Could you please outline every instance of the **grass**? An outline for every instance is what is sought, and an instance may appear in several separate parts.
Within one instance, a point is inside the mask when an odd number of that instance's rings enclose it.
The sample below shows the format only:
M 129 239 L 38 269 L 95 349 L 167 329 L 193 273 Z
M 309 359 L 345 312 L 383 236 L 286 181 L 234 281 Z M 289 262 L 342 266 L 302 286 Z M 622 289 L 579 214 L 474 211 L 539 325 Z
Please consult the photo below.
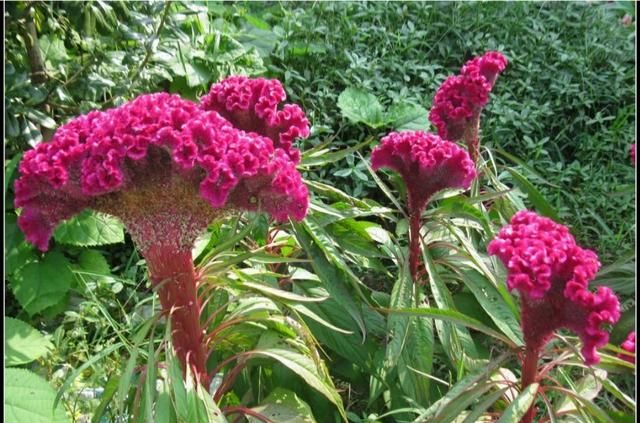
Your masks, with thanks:
M 604 263 L 612 262 L 621 254 L 633 250 L 635 237 L 635 208 L 632 194 L 619 194 L 620 188 L 634 183 L 634 170 L 629 159 L 629 146 L 635 139 L 635 81 L 634 24 L 626 26 L 619 21 L 624 13 L 634 13 L 631 2 L 602 3 L 562 2 L 465 3 L 371 2 L 327 2 L 290 5 L 249 4 L 252 13 L 263 18 L 280 37 L 269 57 L 269 72 L 284 82 L 293 100 L 302 104 L 314 125 L 315 143 L 329 139 L 336 145 L 352 145 L 373 134 L 377 139 L 389 129 L 374 130 L 351 124 L 341 117 L 337 104 L 338 95 L 347 87 L 356 86 L 372 92 L 386 105 L 396 102 L 411 102 L 429 109 L 432 97 L 440 83 L 474 55 L 494 49 L 504 52 L 510 60 L 510 65 L 495 87 L 490 103 L 483 115 L 482 134 L 484 144 L 513 153 L 544 177 L 536 179 L 527 173 L 557 210 L 563 221 L 571 226 L 580 243 L 598 251 Z M 373 183 L 362 178 L 343 177 L 327 167 L 318 176 L 331 181 L 357 195 L 367 196 L 376 190 Z M 353 167 L 353 162 L 343 161 L 336 166 Z

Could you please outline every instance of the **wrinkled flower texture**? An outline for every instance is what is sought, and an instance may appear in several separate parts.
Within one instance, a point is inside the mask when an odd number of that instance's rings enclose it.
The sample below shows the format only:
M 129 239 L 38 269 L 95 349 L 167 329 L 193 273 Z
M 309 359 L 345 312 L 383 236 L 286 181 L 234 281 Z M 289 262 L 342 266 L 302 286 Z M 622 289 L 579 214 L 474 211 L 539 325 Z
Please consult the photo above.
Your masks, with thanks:
M 443 140 L 437 135 L 421 131 L 393 132 L 382 138 L 380 143 L 372 152 L 371 163 L 374 170 L 385 167 L 395 170 L 402 176 L 407 188 L 409 209 L 420 211 L 425 207 L 430 197 L 435 193 L 446 188 L 458 188 L 467 189 L 476 175 L 475 166 L 464 149 L 451 142 Z
M 45 252 L 53 230 L 59 222 L 89 208 L 115 215 L 123 221 L 139 247 L 143 250 L 156 243 L 172 243 L 178 249 L 190 249 L 195 237 L 215 218 L 231 210 L 260 210 L 268 212 L 279 222 L 290 218 L 300 220 L 306 215 L 309 194 L 295 166 L 300 154 L 292 145 L 292 140 L 309 136 L 309 124 L 302 110 L 296 105 L 279 106 L 286 96 L 280 81 L 235 76 L 215 84 L 199 104 L 165 93 L 142 95 L 123 105 L 106 111 L 94 111 L 74 119 L 59 128 L 50 142 L 41 143 L 25 154 L 19 168 L 21 176 L 15 183 L 15 206 L 23 209 L 17 222 L 29 241 Z
M 597 255 L 592 251 L 584 249 L 577 245 L 568 228 L 536 213 L 524 210 L 515 214 L 508 225 L 501 229 L 497 237 L 488 244 L 488 252 L 499 257 L 508 270 L 507 285 L 510 290 L 518 290 L 522 305 L 522 326 L 527 348 L 539 351 L 550 339 L 554 331 L 560 328 L 567 328 L 577 333 L 583 342 L 582 353 L 587 364 L 599 363 L 599 358 L 596 349 L 608 343 L 609 335 L 602 325 L 616 323 L 620 317 L 620 307 L 618 299 L 609 287 L 601 287 L 594 293 L 589 290 L 588 284 L 595 276 L 600 266 Z
M 429 114 L 429 119 L 436 128 L 439 135 L 444 139 L 454 141 L 464 138 L 474 163 L 477 159 L 479 117 L 483 107 L 488 103 L 489 95 L 499 74 L 504 71 L 508 63 L 506 57 L 497 51 L 490 51 L 481 56 L 471 59 L 462 67 L 459 75 L 453 75 L 447 78 L 439 88 L 434 97 L 432 107 Z
M 624 342 L 621 344 L 621 348 L 626 351 L 630 353 L 635 355 L 636 349 L 636 332 L 632 330 L 628 335 Z M 624 354 L 620 354 L 618 357 L 628 362 L 633 364 L 635 361 L 635 357 L 630 355 Z
M 447 188 L 458 188 L 467 189 L 476 175 L 475 166 L 464 149 L 451 142 L 443 140 L 437 135 L 421 131 L 393 132 L 382 138 L 381 142 L 373 151 L 371 157 L 371 163 L 374 170 L 384 167 L 395 170 L 402 176 L 407 189 L 410 224 L 410 241 L 409 256 L 410 272 L 415 283 L 418 279 L 418 270 L 420 251 L 419 235 L 421 215 L 429 200 L 435 193 Z

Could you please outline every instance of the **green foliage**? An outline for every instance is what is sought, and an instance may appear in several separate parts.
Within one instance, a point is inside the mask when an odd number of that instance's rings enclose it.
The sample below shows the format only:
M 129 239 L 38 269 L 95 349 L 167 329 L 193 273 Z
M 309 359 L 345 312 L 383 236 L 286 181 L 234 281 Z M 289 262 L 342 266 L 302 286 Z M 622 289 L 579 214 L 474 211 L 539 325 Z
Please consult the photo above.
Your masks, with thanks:
M 23 369 L 10 368 L 4 370 L 5 383 L 4 384 L 4 421 L 43 423 L 61 423 L 70 421 L 61 407 L 54 407 L 55 390 L 43 379 L 30 371 Z
M 60 224 L 55 231 L 54 238 L 58 243 L 80 246 L 97 246 L 124 242 L 124 227 L 117 219 L 107 215 L 88 210 Z
M 97 0 L 88 2 L 10 3 L 7 7 L 6 61 L 5 262 L 7 270 L 6 364 L 33 369 L 6 369 L 5 414 L 8 421 L 67 421 L 64 410 L 76 421 L 185 422 L 260 421 L 263 416 L 275 422 L 439 422 L 518 421 L 531 403 L 538 408 L 537 418 L 552 421 L 628 421 L 635 413 L 633 366 L 617 357 L 620 343 L 635 324 L 635 269 L 632 176 L 627 150 L 634 137 L 634 31 L 618 22 L 623 13 L 633 13 L 627 3 L 324 2 L 309 4 L 186 2 L 146 2 L 116 3 Z M 200 289 L 213 383 L 209 392 L 185 379 L 170 344 L 170 330 L 146 275 L 146 267 L 118 220 L 89 210 L 57 227 L 50 252 L 41 254 L 26 242 L 16 223 L 20 210 L 13 210 L 12 185 L 22 150 L 50 138 L 54 128 L 76 114 L 117 105 L 143 92 L 170 91 L 195 100 L 213 83 L 233 73 L 280 78 L 291 101 L 301 104 L 312 122 L 312 135 L 302 146 L 300 169 L 311 192 L 310 212 L 304 222 L 279 225 L 249 213 L 214 223 L 197 241 L 193 254 L 201 279 Z M 527 207 L 571 225 L 581 244 L 597 249 L 605 265 L 593 285 L 607 285 L 623 296 L 623 315 L 596 369 L 584 369 L 574 338 L 558 334 L 543 361 L 549 372 L 536 384 L 519 393 L 518 351 L 523 342 L 517 301 L 504 286 L 504 269 L 486 253 L 486 244 L 516 211 Z M 414 285 L 406 272 L 407 226 L 404 183 L 389 172 L 372 172 L 368 162 L 370 147 L 389 130 L 429 129 L 427 114 L 436 87 L 469 57 L 490 49 L 505 51 L 511 63 L 497 84 L 482 119 L 481 175 L 469 192 L 447 191 L 437 194 L 422 217 L 423 284 Z M 34 24 L 45 73 L 43 82 L 32 76 L 24 27 Z
M 31 326 L 23 321 L 8 317 L 4 317 L 5 336 L 4 343 L 4 358 L 5 366 L 14 366 L 29 363 L 39 358 L 54 346 L 41 333 Z

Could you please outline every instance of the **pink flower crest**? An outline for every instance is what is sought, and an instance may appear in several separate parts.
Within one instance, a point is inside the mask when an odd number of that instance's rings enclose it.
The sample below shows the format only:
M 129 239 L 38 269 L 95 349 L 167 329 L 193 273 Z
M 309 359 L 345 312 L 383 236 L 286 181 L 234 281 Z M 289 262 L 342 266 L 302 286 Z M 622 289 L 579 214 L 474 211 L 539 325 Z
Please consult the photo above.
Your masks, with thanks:
M 630 353 L 634 355 L 632 356 L 625 354 L 620 354 L 618 357 L 628 362 L 633 364 L 635 363 L 636 341 L 636 332 L 632 330 L 628 335 L 624 342 L 621 344 L 621 348 Z
M 601 287 L 594 293 L 589 290 L 588 284 L 595 276 L 600 266 L 597 255 L 592 251 L 579 247 L 566 227 L 530 211 L 520 211 L 514 215 L 510 222 L 488 246 L 489 254 L 498 256 L 508 270 L 507 288 L 519 291 L 522 302 L 522 327 L 527 345 L 536 349 L 543 347 L 557 328 L 567 328 L 577 333 L 583 341 L 582 353 L 587 364 L 594 364 L 600 361 L 596 349 L 608 343 L 609 334 L 601 325 L 616 323 L 620 317 L 620 308 L 618 299 L 609 287 Z
M 140 95 L 124 105 L 103 112 L 95 111 L 72 120 L 59 128 L 50 142 L 42 143 L 26 153 L 19 166 L 21 175 L 15 184 L 15 206 L 22 208 L 18 223 L 28 241 L 43 251 L 47 250 L 49 238 L 60 221 L 67 219 L 87 208 L 112 214 L 123 221 L 142 250 L 155 243 L 172 242 L 179 248 L 189 248 L 197 235 L 213 218 L 233 210 L 264 210 L 280 221 L 290 218 L 300 220 L 305 216 L 308 202 L 308 192 L 291 158 L 293 147 L 288 151 L 274 146 L 274 142 L 268 137 L 239 129 L 216 112 L 204 110 L 197 104 L 166 93 Z
M 477 159 L 479 115 L 482 109 L 487 103 L 492 89 L 499 74 L 504 71 L 508 63 L 507 59 L 499 52 L 491 51 L 469 61 L 463 66 L 459 75 L 454 75 L 447 78 L 437 91 L 429 115 L 429 119 L 437 129 L 439 135 L 444 139 L 454 141 L 464 138 L 468 145 L 473 161 Z
M 273 142 L 275 147 L 284 150 L 296 164 L 300 157 L 298 150 L 293 148 L 293 141 L 298 138 L 304 139 L 309 136 L 309 123 L 303 111 L 297 104 L 286 104 L 279 108 L 280 104 L 286 99 L 286 94 L 282 85 L 278 80 L 270 80 L 262 78 L 250 79 L 243 76 L 232 76 L 212 86 L 208 94 L 201 98 L 201 104 L 204 110 L 214 110 L 238 128 L 250 132 L 254 132 L 270 138 Z
M 371 163 L 374 170 L 385 167 L 395 170 L 402 176 L 407 188 L 410 226 L 409 267 L 414 282 L 418 282 L 418 271 L 420 251 L 420 245 L 419 238 L 421 215 L 429 200 L 435 193 L 447 188 L 458 188 L 467 189 L 476 175 L 475 167 L 467 152 L 452 142 L 442 140 L 439 136 L 430 133 L 418 131 L 393 132 L 382 138 L 381 143 L 372 152 Z
M 393 132 L 382 138 L 381 143 L 372 152 L 371 161 L 373 170 L 385 167 L 395 170 L 401 175 L 405 182 L 409 196 L 409 209 L 419 211 L 425 207 L 431 196 L 437 192 L 447 188 L 458 188 L 467 189 L 476 175 L 475 167 L 465 150 L 451 142 L 445 141 L 435 134 L 419 131 Z

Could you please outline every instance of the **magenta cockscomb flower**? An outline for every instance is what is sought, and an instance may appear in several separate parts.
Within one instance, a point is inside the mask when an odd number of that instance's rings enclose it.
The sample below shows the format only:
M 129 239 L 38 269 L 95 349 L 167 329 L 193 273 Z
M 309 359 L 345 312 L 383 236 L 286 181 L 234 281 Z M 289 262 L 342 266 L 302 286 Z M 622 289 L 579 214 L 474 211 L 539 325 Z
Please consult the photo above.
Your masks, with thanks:
M 597 255 L 592 251 L 579 247 L 566 227 L 529 211 L 519 211 L 512 219 L 510 223 L 501 230 L 497 238 L 489 243 L 488 252 L 499 257 L 508 270 L 507 285 L 510 290 L 516 290 L 520 293 L 522 304 L 522 325 L 527 349 L 539 350 L 548 342 L 554 331 L 560 328 L 567 328 L 577 333 L 583 341 L 582 353 L 587 364 L 598 363 L 599 359 L 596 349 L 608 343 L 609 333 L 601 326 L 616 323 L 620 316 L 619 300 L 609 287 L 599 287 L 595 293 L 590 291 L 588 285 L 595 276 L 600 266 Z
M 468 61 L 462 68 L 460 74 L 451 76 L 445 80 L 436 93 L 430 113 L 429 118 L 442 138 L 453 141 L 464 139 L 468 146 L 472 159 L 475 163 L 479 155 L 479 119 L 481 111 L 488 101 L 489 95 L 498 76 L 506 68 L 508 61 L 501 53 L 492 51 Z
M 416 281 L 420 250 L 419 239 L 420 220 L 422 212 L 431 197 L 437 192 L 447 188 L 456 188 L 467 189 L 476 174 L 474 163 L 470 159 L 468 153 L 454 143 L 442 140 L 439 136 L 421 131 L 405 131 L 391 133 L 383 138 L 380 144 L 372 151 L 371 162 L 374 170 L 384 167 L 390 168 L 400 173 L 407 187 L 411 242 L 410 251 L 410 269 L 415 282 Z
M 206 110 L 212 110 L 216 111 L 235 126 L 248 132 L 255 132 L 268 137 L 273 141 L 275 147 L 285 151 L 296 164 L 300 159 L 299 150 L 292 148 L 293 141 L 297 138 L 305 138 L 309 136 L 309 123 L 303 111 L 297 104 L 286 104 L 279 108 L 280 104 L 286 99 L 286 94 L 279 80 L 269 80 L 261 78 L 252 79 L 242 76 L 234 76 L 212 86 L 209 93 L 201 98 L 202 107 Z
M 576 332 L 582 340 L 582 353 L 587 364 L 599 363 L 599 357 L 596 350 L 608 342 L 609 334 L 603 326 L 617 322 L 620 317 L 619 300 L 609 287 L 599 287 L 595 293 L 590 291 L 588 285 L 595 276 L 600 266 L 597 255 L 592 251 L 579 247 L 566 227 L 530 211 L 520 211 L 512 217 L 510 224 L 501 229 L 497 237 L 488 244 L 489 255 L 497 255 L 508 270 L 507 285 L 510 290 L 517 290 L 521 298 L 521 323 L 525 344 L 521 381 L 523 389 L 535 382 L 538 376 L 538 362 L 541 351 L 557 329 L 566 328 Z M 535 412 L 532 406 L 521 421 L 527 423 L 532 422 Z
M 15 184 L 15 205 L 22 209 L 17 222 L 27 240 L 45 252 L 52 232 L 59 223 L 88 208 L 113 215 L 121 219 L 147 262 L 152 280 L 158 288 L 163 309 L 172 316 L 174 346 L 179 359 L 206 385 L 209 379 L 205 365 L 207 356 L 199 320 L 199 305 L 196 289 L 196 276 L 190 253 L 196 238 L 214 219 L 239 210 L 261 210 L 280 220 L 305 218 L 308 202 L 308 192 L 291 158 L 295 149 L 289 145 L 286 150 L 277 147 L 269 137 L 239 129 L 215 111 L 207 111 L 198 105 L 174 95 L 160 93 L 141 96 L 119 107 L 102 112 L 93 112 L 72 120 L 58 129 L 51 142 L 43 143 L 25 154 L 19 168 L 21 175 Z
M 619 358 L 620 358 L 628 362 L 633 364 L 635 363 L 636 343 L 636 332 L 632 330 L 628 335 L 624 342 L 621 344 L 621 348 L 629 353 L 634 355 L 619 354 Z

